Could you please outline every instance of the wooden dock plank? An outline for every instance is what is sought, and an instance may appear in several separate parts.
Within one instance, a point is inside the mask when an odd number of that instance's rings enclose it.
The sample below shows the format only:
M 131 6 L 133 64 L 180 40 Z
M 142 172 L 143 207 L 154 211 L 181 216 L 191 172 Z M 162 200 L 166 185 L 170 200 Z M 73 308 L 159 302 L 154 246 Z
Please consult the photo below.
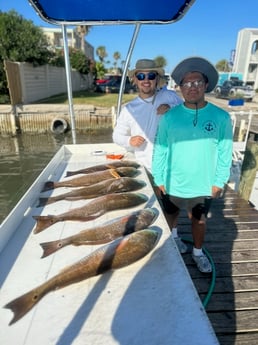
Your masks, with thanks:
M 210 297 L 206 306 L 206 311 L 221 345 L 258 345 L 258 325 L 257 321 L 258 317 L 258 211 L 252 207 L 249 203 L 239 197 L 237 193 L 231 189 L 227 188 L 222 198 L 213 201 L 210 213 L 210 217 L 207 221 L 207 230 L 205 238 L 205 248 L 212 259 L 216 270 L 216 277 L 212 292 L 209 290 L 212 286 L 212 276 L 203 274 L 198 271 L 191 257 L 192 241 L 190 222 L 184 212 L 180 217 L 178 229 L 179 233 L 188 245 L 189 249 L 187 253 L 182 256 L 201 299 L 204 301 L 209 291 Z
M 258 291 L 236 292 L 233 296 L 229 291 L 227 299 L 222 293 L 215 293 L 212 295 L 208 305 L 207 306 L 206 311 L 211 312 L 231 311 L 233 310 L 237 311 L 246 310 L 257 310 L 258 298 Z M 257 320 L 252 320 L 252 324 L 255 324 L 257 328 L 258 326 Z M 201 295 L 202 299 L 206 297 Z

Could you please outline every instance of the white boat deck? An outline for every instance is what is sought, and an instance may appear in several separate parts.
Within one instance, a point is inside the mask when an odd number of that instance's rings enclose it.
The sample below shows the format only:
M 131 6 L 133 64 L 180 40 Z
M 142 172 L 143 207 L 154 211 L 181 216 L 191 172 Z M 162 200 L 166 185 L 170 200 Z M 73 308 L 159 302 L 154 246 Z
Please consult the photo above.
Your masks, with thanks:
M 137 178 L 146 180 L 147 185 L 138 192 L 148 195 L 149 199 L 147 203 L 129 210 L 111 211 L 91 222 L 60 222 L 36 235 L 32 233 L 35 223 L 32 215 L 58 214 L 87 203 L 87 200 L 74 202 L 62 201 L 40 208 L 36 208 L 42 187 L 47 180 L 61 180 L 65 175 L 67 170 L 75 170 L 106 162 L 105 155 L 96 156 L 91 154 L 98 149 L 109 152 L 123 153 L 122 149 L 112 144 L 68 145 L 62 147 L 32 186 L 20 202 L 3 223 L 0 229 L 0 307 L 0 344 L 5 345 L 49 345 L 53 344 L 66 345 L 70 344 L 83 345 L 112 345 L 116 344 L 127 345 L 177 345 L 188 344 L 209 345 L 218 344 L 218 341 L 186 268 L 173 240 L 170 236 L 170 231 L 157 201 L 144 169 L 140 167 L 140 174 Z M 14 314 L 8 309 L 3 308 L 7 303 L 42 283 L 64 268 L 95 250 L 99 246 L 69 246 L 41 260 L 42 250 L 38 243 L 54 240 L 74 234 L 81 230 L 144 207 L 154 207 L 160 211 L 158 217 L 151 227 L 159 229 L 162 233 L 156 248 L 145 257 L 132 265 L 115 271 L 110 271 L 104 274 L 47 294 L 34 308 L 21 319 L 12 325 L 8 325 Z M 68 189 L 58 188 L 52 195 L 63 192 Z

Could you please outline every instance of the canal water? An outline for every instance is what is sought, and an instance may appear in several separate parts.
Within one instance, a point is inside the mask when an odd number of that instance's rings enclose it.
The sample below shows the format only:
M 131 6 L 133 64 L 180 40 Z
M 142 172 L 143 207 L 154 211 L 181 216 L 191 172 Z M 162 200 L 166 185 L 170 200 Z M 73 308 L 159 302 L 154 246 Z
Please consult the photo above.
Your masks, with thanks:
M 73 144 L 71 132 L 55 136 L 52 134 L 39 134 L 35 135 L 23 134 L 13 138 L 9 137 L 0 137 L 0 223 L 1 223 L 38 176 L 61 146 L 65 144 Z M 107 129 L 103 130 L 90 130 L 86 132 L 76 133 L 76 140 L 77 144 L 97 143 L 108 143 L 112 142 L 112 129 Z

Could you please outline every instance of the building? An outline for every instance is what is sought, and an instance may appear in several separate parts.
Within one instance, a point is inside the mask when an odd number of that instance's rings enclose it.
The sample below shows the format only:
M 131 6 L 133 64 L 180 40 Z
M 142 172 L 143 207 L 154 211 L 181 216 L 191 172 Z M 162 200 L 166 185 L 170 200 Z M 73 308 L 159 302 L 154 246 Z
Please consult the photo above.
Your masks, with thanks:
M 244 81 L 249 85 L 253 86 L 254 89 L 258 89 L 258 28 L 246 28 L 239 31 L 237 40 L 236 51 L 233 68 L 232 72 L 242 73 Z
M 83 33 L 83 26 L 77 26 L 76 28 L 70 29 L 72 28 L 67 28 L 67 34 L 68 46 L 74 48 L 82 50 L 89 59 L 94 60 L 94 50 L 93 46 L 88 43 L 85 39 L 85 35 Z M 52 28 L 40 27 L 47 38 L 50 46 L 51 45 L 54 49 L 62 49 L 63 47 L 63 39 L 62 32 L 61 28 Z

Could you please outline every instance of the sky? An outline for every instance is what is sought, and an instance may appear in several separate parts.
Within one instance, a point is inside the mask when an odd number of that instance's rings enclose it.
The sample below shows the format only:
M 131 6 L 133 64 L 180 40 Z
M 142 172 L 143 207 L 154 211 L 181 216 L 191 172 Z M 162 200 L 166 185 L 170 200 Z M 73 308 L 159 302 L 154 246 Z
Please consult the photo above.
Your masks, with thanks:
M 140 31 L 131 57 L 130 68 L 134 67 L 137 60 L 143 58 L 148 58 L 153 59 L 159 56 L 163 56 L 167 62 L 165 69 L 167 73 L 171 73 L 173 69 L 181 60 L 190 56 L 201 56 L 207 59 L 214 64 L 223 59 L 230 60 L 231 53 L 236 47 L 238 32 L 244 28 L 258 28 L 258 0 L 220 0 L 216 1 L 208 0 L 196 0 L 183 18 L 174 23 L 157 25 L 141 25 Z M 108 25 L 106 26 L 93 26 L 86 38 L 86 39 L 95 49 L 100 46 L 105 46 L 108 55 L 106 59 L 113 62 L 113 55 L 117 50 L 121 55 L 121 60 L 125 60 L 127 55 L 131 40 L 135 27 L 134 25 Z M 24 17 L 25 19 L 32 20 L 35 25 L 45 27 L 51 26 L 37 15 L 35 11 L 30 5 L 28 0 L 1 0 L 0 5 L 0 11 L 7 12 L 12 9 Z

